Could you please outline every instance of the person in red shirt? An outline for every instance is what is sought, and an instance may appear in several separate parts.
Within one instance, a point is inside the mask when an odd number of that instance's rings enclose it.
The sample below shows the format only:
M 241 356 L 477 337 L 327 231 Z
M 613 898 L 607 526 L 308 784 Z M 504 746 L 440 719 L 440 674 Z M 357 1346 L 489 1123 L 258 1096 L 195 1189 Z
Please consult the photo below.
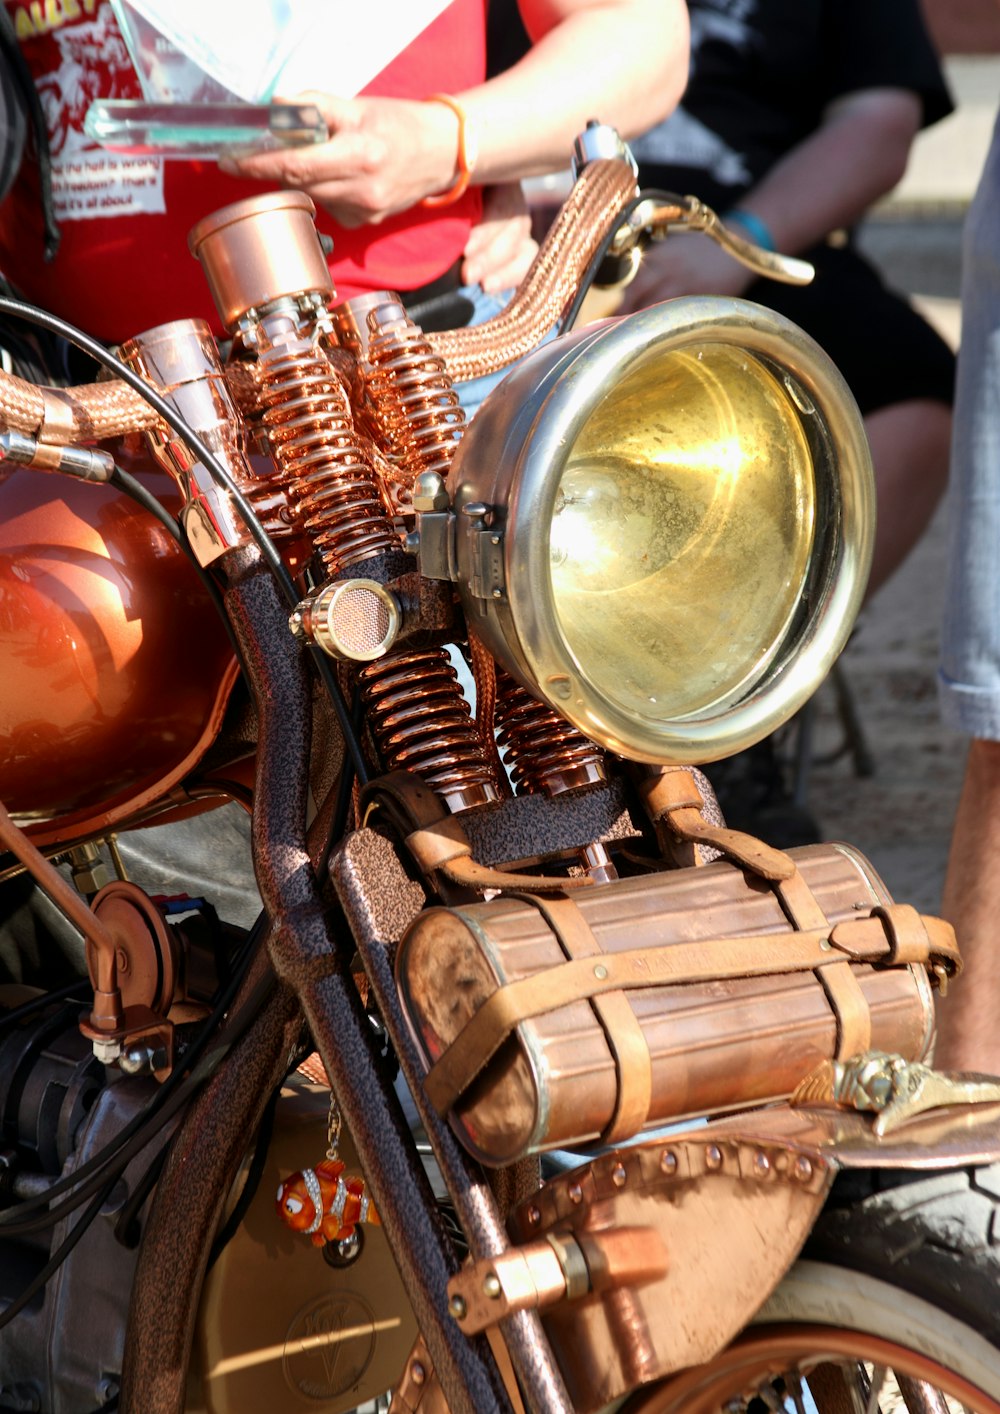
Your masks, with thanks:
M 594 115 L 630 134 L 648 127 L 678 101 L 687 70 L 687 18 L 683 0 L 522 0 L 522 13 L 534 43 L 529 54 L 508 72 L 486 82 L 485 0 L 453 0 L 354 98 L 311 93 L 329 126 L 328 142 L 223 162 L 121 156 L 101 150 L 83 134 L 83 118 L 93 98 L 141 98 L 138 82 L 108 0 L 67 0 L 46 4 L 3 0 L 20 51 L 42 103 L 51 151 L 54 210 L 61 234 L 58 251 L 44 262 L 44 206 L 39 168 L 26 161 L 0 210 L 0 272 L 25 296 L 110 343 L 173 318 L 200 316 L 218 324 L 200 270 L 187 253 L 186 233 L 198 219 L 228 202 L 277 186 L 299 187 L 315 198 L 321 232 L 333 237 L 331 269 L 339 298 L 383 287 L 412 293 L 448 277 L 497 290 L 524 267 L 523 225 L 509 222 L 505 196 L 483 224 L 483 189 L 565 165 L 575 136 Z M 458 168 L 475 156 L 470 183 Z M 336 56 L 330 60 L 330 90 L 336 89 Z M 456 107 L 433 96 L 452 95 Z

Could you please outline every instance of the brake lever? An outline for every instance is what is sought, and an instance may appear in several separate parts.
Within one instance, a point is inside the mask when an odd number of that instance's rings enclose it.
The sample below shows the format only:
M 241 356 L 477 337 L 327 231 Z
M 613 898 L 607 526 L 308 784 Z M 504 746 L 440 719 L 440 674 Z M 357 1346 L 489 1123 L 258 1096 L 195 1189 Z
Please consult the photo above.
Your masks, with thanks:
M 663 239 L 671 229 L 702 232 L 711 238 L 735 259 L 758 275 L 792 285 L 808 285 L 815 277 L 814 267 L 806 260 L 766 250 L 727 228 L 714 210 L 694 196 L 671 196 L 669 201 L 657 201 L 651 198 L 639 204 L 617 233 L 611 247 L 612 254 L 623 256 L 635 252 L 646 239 Z

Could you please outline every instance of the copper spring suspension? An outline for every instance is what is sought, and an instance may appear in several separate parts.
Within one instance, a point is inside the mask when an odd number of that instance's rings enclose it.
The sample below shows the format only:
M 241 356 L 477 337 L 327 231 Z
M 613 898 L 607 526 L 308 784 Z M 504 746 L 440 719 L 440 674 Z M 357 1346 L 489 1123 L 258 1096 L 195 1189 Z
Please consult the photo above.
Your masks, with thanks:
M 397 768 L 412 770 L 443 796 L 451 809 L 459 810 L 499 798 L 492 767 L 484 751 L 456 673 L 443 648 L 401 650 L 364 666 L 358 674 L 363 700 L 369 711 L 369 720 L 383 758 Z
M 434 353 L 426 335 L 408 316 L 402 305 L 389 300 L 369 314 L 370 339 L 367 354 L 366 382 L 385 438 L 405 469 L 406 482 L 396 488 L 400 505 L 410 505 L 413 481 L 422 473 L 432 471 L 446 478 L 452 457 L 465 426 L 465 416 L 444 360 Z
M 518 793 L 544 793 L 551 796 L 598 783 L 606 778 L 603 752 L 587 737 L 547 705 L 537 700 L 506 673 L 498 670 L 495 721 L 498 731 L 498 742 Z
M 305 530 L 331 577 L 346 567 L 379 554 L 400 548 L 372 468 L 357 442 L 349 400 L 321 350 L 300 345 L 293 348 L 264 350 L 261 355 L 260 392 L 264 407 L 262 419 L 279 471 L 279 482 L 288 498 L 293 520 Z
M 492 758 L 485 752 L 470 709 L 445 649 L 432 647 L 393 653 L 360 669 L 359 680 L 373 735 L 384 760 L 391 766 L 416 771 L 456 812 L 499 798 Z M 444 361 L 432 354 L 425 336 L 396 299 L 388 297 L 367 312 L 368 343 L 362 366 L 376 425 L 393 462 L 389 478 L 392 496 L 401 511 L 411 506 L 413 481 L 424 471 L 433 470 L 445 477 L 465 420 Z

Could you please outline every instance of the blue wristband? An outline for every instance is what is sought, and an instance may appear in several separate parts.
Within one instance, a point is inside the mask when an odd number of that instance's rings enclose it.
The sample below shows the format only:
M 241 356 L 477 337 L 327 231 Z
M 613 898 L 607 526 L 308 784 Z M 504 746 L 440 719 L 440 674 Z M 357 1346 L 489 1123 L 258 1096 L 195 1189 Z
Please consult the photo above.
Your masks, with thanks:
M 769 252 L 776 252 L 776 243 L 773 235 L 767 224 L 759 217 L 753 213 L 740 208 L 735 208 L 728 211 L 724 217 L 724 221 L 734 223 L 743 227 L 748 236 L 756 245 Z

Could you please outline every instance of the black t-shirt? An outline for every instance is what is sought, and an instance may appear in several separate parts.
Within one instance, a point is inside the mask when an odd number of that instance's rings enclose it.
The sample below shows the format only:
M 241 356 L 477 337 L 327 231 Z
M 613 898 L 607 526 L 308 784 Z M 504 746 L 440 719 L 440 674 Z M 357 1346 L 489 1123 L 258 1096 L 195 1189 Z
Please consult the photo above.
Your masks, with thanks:
M 946 115 L 953 108 L 938 61 L 915 0 L 689 0 L 692 31 L 691 74 L 681 107 L 654 130 L 631 145 L 640 163 L 642 184 L 696 195 L 721 211 L 738 201 L 779 159 L 818 127 L 827 106 L 841 96 L 867 88 L 901 88 L 917 93 L 922 100 L 924 127 Z

